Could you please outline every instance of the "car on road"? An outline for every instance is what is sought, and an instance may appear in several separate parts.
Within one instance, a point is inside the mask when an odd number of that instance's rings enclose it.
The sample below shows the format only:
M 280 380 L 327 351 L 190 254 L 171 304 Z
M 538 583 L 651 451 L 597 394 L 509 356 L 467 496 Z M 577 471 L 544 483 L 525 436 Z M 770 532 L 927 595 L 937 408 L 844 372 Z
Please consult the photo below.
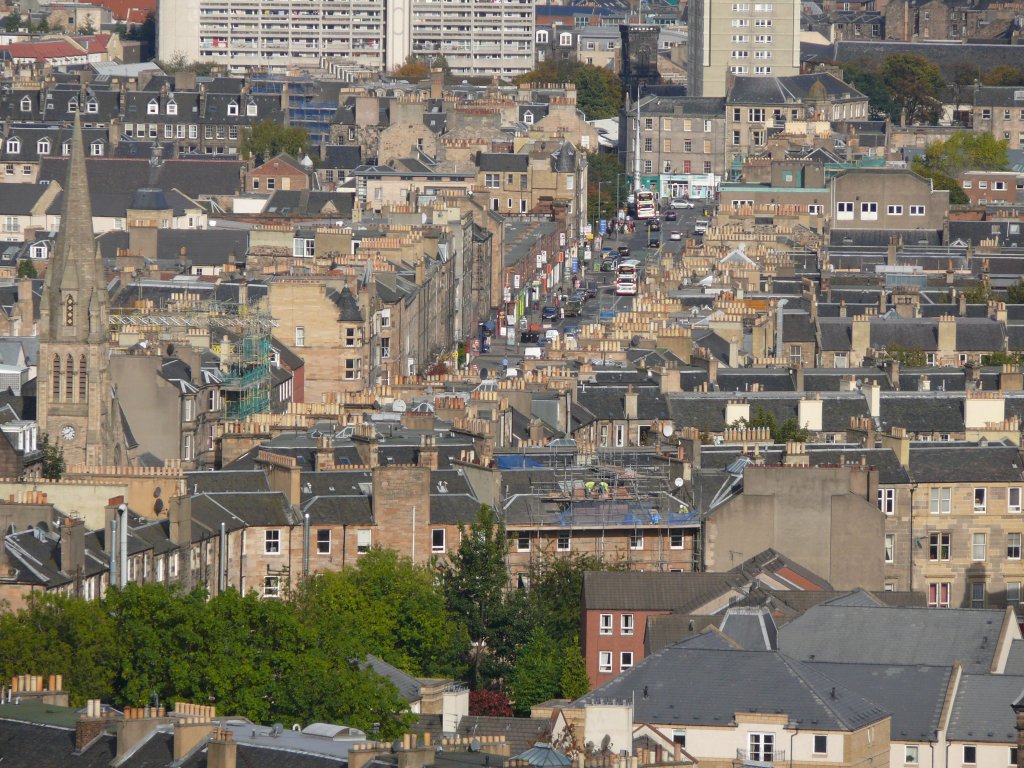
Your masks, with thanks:
M 583 304 L 590 298 L 588 291 L 584 288 L 578 288 L 570 295 L 570 300 L 578 303 Z
M 678 241 L 682 239 L 682 234 L 678 231 L 674 231 L 669 234 L 669 239 L 673 241 Z
M 670 203 L 670 208 L 675 209 L 693 209 L 695 206 L 693 202 L 687 198 L 675 198 Z
M 696 220 L 694 227 L 694 234 L 704 235 L 710 225 L 710 220 L 705 218 L 701 218 Z
M 580 325 L 571 324 L 563 327 L 563 334 L 568 337 L 576 337 L 580 335 L 581 329 Z
M 661 242 L 660 244 L 660 239 L 656 238 L 651 238 L 648 243 L 648 248 L 655 249 L 660 248 Z
M 624 245 L 620 245 L 617 250 L 620 258 L 628 258 L 630 253 L 629 247 Z
M 656 219 L 651 219 L 649 226 L 649 232 L 656 232 L 661 230 L 660 222 Z
M 586 284 L 586 290 L 589 298 L 596 298 L 599 293 L 600 287 L 598 282 L 594 280 L 589 280 Z
M 537 331 L 525 331 L 520 334 L 520 342 L 526 344 L 535 344 L 539 342 L 540 335 Z
M 615 272 L 617 265 L 617 260 L 613 258 L 603 260 L 601 265 L 600 272 Z
M 562 307 L 563 317 L 579 317 L 582 313 L 582 304 L 575 301 L 564 301 Z
M 542 308 L 541 316 L 543 320 L 554 320 L 558 318 L 559 314 L 558 308 L 554 306 L 546 306 Z
M 677 221 L 678 217 L 675 211 L 671 210 L 665 213 L 664 218 L 666 222 L 671 221 Z

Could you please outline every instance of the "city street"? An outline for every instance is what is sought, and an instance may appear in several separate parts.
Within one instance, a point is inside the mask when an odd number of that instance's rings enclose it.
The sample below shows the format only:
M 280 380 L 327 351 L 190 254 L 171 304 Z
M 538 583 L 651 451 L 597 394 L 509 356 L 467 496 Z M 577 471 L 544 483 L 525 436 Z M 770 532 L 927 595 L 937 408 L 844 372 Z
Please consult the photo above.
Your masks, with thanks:
M 593 257 L 580 278 L 583 285 L 592 280 L 599 283 L 599 296 L 584 303 L 581 316 L 542 321 L 540 312 L 544 306 L 554 306 L 554 298 L 543 300 L 532 306 L 526 317 L 528 325 L 540 325 L 545 329 L 556 329 L 561 334 L 566 326 L 581 326 L 600 321 L 602 314 L 623 312 L 631 309 L 633 297 L 614 295 L 615 272 L 600 272 L 601 253 L 599 248 L 595 248 Z M 603 240 L 602 247 L 615 250 L 622 245 L 629 246 L 630 258 L 639 259 L 645 266 L 654 261 L 659 250 L 649 248 L 649 242 L 654 236 L 660 240 L 660 252 L 680 253 L 687 237 L 693 236 L 694 222 L 704 213 L 698 200 L 695 208 L 676 210 L 677 221 L 664 221 L 666 211 L 660 216 L 661 231 L 652 233 L 648 229 L 648 222 L 639 223 L 632 234 L 607 235 Z M 518 330 L 515 338 L 507 342 L 498 336 L 492 336 L 490 352 L 473 356 L 470 362 L 480 367 L 481 378 L 500 376 L 506 361 L 509 368 L 517 368 L 522 361 L 524 348 L 538 345 L 520 343 Z M 682 236 L 681 241 L 670 240 L 670 234 L 677 230 Z

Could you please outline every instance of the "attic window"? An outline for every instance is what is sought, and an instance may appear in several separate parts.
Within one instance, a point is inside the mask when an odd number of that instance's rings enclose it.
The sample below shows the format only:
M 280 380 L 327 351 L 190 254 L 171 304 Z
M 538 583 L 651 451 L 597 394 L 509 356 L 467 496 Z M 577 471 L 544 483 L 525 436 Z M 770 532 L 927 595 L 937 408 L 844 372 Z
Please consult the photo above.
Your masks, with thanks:
M 96 100 L 92 99 L 87 102 L 86 107 L 86 112 L 89 114 L 94 114 L 98 113 L 98 103 Z
M 147 107 L 147 114 L 152 115 L 159 114 L 159 102 L 155 99 L 153 99 L 148 102 Z
M 523 122 L 528 125 L 532 125 L 534 122 L 534 116 L 532 111 L 526 111 L 523 115 Z
M 71 152 L 71 142 L 64 142 L 62 145 L 62 154 L 65 156 L 69 156 Z
M 257 104 L 251 100 L 247 105 L 246 112 L 247 116 L 252 117 L 257 116 L 258 111 Z
M 30 112 L 32 108 L 32 101 L 30 97 L 26 96 L 21 99 L 20 104 L 20 110 L 23 112 Z
M 6 146 L 6 151 L 10 154 L 19 154 L 21 150 L 21 143 L 19 139 L 15 138 L 7 139 Z
M 230 116 L 237 116 L 239 113 L 239 105 L 234 101 L 230 101 L 227 107 L 227 114 Z
M 97 140 L 90 144 L 90 154 L 93 156 L 104 156 L 104 149 L 102 141 Z
M 167 103 L 166 110 L 168 115 L 178 115 L 178 107 L 176 103 L 172 100 Z
M 67 104 L 67 112 L 73 114 L 78 111 L 78 106 L 77 99 L 71 99 Z

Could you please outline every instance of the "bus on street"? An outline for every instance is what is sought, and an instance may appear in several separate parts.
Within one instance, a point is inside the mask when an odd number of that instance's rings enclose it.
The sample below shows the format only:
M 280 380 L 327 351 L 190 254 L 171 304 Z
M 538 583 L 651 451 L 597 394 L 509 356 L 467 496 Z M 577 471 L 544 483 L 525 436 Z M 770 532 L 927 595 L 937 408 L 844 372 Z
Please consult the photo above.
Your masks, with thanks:
M 638 190 L 635 196 L 636 218 L 640 220 L 651 219 L 655 218 L 657 214 L 657 208 L 654 193 L 649 190 Z

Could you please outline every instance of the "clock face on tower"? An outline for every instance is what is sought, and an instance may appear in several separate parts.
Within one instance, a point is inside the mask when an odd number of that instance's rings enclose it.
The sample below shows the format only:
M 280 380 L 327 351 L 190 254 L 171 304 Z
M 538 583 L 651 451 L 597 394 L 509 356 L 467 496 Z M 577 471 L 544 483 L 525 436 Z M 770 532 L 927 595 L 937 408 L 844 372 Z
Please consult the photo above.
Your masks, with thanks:
M 74 426 L 70 425 L 65 425 L 61 430 L 60 434 L 65 441 L 70 442 L 74 440 L 76 436 L 76 430 Z

